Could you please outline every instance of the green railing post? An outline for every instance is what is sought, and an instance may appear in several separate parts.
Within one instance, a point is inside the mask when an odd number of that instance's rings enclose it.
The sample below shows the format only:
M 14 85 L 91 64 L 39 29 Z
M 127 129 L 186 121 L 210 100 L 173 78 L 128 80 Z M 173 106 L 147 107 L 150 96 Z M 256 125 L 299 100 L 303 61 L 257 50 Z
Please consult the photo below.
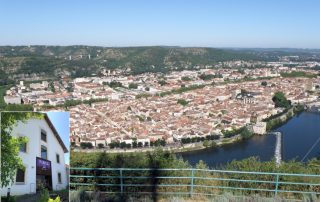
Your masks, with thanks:
M 193 194 L 194 182 L 194 169 L 192 169 L 191 176 L 191 181 L 190 194 L 189 192 L 190 198 Z
M 120 185 L 121 191 L 121 195 L 123 195 L 123 171 L 121 167 L 119 171 L 120 171 L 120 177 L 119 175 L 120 179 Z
M 276 180 L 275 184 L 276 182 L 275 187 L 275 198 L 277 196 L 279 183 L 279 174 L 277 174 L 276 176 Z

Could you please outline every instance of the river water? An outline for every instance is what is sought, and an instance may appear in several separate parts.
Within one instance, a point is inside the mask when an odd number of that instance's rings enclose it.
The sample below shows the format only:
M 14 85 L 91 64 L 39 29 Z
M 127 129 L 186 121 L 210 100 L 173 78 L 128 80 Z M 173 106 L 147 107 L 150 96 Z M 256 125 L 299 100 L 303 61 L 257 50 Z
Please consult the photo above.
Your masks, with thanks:
M 191 165 L 195 165 L 199 160 L 203 160 L 209 167 L 217 167 L 233 160 L 239 160 L 253 156 L 257 156 L 263 161 L 271 160 L 274 156 L 276 140 L 275 135 L 269 135 L 259 136 L 257 135 L 247 140 L 215 148 L 197 151 L 186 152 L 179 154 L 184 160 L 188 160 Z M 278 128 L 273 130 L 282 132 L 282 160 L 290 160 L 295 158 L 300 161 L 320 136 L 320 113 L 316 113 L 304 112 L 295 116 L 286 123 Z M 319 142 L 304 160 L 307 160 L 320 155 L 320 144 Z

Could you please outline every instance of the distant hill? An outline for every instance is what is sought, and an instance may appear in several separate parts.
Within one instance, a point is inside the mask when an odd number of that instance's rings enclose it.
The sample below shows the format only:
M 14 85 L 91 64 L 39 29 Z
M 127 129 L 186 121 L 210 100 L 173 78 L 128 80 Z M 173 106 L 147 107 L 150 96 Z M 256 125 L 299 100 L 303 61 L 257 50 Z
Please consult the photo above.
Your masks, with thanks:
M 99 68 L 113 69 L 117 68 L 130 69 L 131 73 L 136 74 L 147 72 L 165 72 L 173 69 L 181 69 L 190 68 L 197 66 L 212 65 L 219 62 L 234 60 L 252 60 L 277 61 L 279 55 L 286 55 L 289 51 L 281 50 L 251 49 L 221 49 L 213 48 L 191 47 L 160 46 L 140 47 L 111 47 L 83 46 L 0 46 L 0 72 L 2 75 L 2 79 L 11 75 L 24 74 L 37 74 L 46 76 L 58 76 L 62 74 L 67 74 L 72 77 L 83 76 L 87 76 L 98 72 Z M 300 53 L 306 55 L 307 53 L 298 49 Z M 291 54 L 298 52 L 297 50 L 289 52 Z

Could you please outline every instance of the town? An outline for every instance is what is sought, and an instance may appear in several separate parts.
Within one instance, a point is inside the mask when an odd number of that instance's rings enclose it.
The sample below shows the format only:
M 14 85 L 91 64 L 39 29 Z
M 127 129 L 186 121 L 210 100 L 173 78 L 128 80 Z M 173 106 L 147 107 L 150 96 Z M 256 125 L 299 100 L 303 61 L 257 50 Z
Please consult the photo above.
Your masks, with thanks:
M 254 134 L 264 134 L 266 130 L 266 124 L 264 120 L 284 111 L 284 108 L 276 107 L 272 99 L 276 92 L 283 92 L 286 97 L 293 105 L 319 102 L 320 80 L 317 71 L 311 68 L 320 64 L 316 62 L 310 63 L 296 67 L 287 67 L 285 62 L 273 62 L 265 63 L 263 68 L 249 68 L 254 65 L 243 61 L 223 63 L 224 68 L 209 68 L 193 70 L 173 71 L 167 74 L 157 73 L 147 73 L 136 75 L 126 75 L 120 70 L 105 70 L 101 72 L 102 76 L 76 78 L 72 80 L 48 81 L 26 84 L 22 81 L 6 91 L 5 101 L 10 104 L 32 104 L 40 109 L 50 107 L 63 110 L 66 106 L 71 115 L 71 140 L 73 147 L 109 149 L 120 148 L 124 149 L 133 148 L 147 148 L 158 145 L 176 147 L 180 146 L 187 139 L 203 140 L 209 137 L 220 139 L 230 132 L 235 131 L 249 125 Z

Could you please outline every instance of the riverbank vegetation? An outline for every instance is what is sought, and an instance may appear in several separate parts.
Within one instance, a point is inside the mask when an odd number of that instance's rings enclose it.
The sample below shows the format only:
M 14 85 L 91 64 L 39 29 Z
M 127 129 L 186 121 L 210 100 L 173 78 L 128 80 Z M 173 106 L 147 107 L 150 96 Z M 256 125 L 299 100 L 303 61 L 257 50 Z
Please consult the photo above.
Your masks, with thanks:
M 279 127 L 285 123 L 296 114 L 298 114 L 304 111 L 304 106 L 302 105 L 295 105 L 297 106 L 292 106 L 294 107 L 284 109 L 281 113 L 277 114 L 263 120 L 267 123 L 266 130 L 269 131 L 275 128 Z
M 190 164 L 169 151 L 164 151 L 161 149 L 156 149 L 156 150 L 149 152 L 121 153 L 91 152 L 93 153 L 79 152 L 75 152 L 71 151 L 70 162 L 72 167 L 102 168 L 191 168 Z M 239 161 L 235 160 L 224 165 L 217 166 L 216 168 L 229 170 L 250 171 L 273 172 L 300 173 L 309 173 L 320 174 L 320 159 L 313 159 L 305 163 L 293 160 L 286 162 L 283 161 L 280 167 L 277 167 L 274 160 L 262 162 L 256 157 L 252 157 Z M 208 166 L 200 160 L 196 167 L 208 168 Z
M 181 138 L 181 143 L 184 144 L 188 144 L 192 143 L 201 142 L 208 140 L 208 141 L 212 140 L 216 140 L 220 139 L 220 135 L 216 135 L 212 134 L 213 135 L 209 135 L 205 137 L 194 137 L 190 138 L 190 137 L 185 138 Z
M 277 114 L 271 116 L 263 120 L 264 121 L 267 123 L 266 130 L 269 131 L 280 126 L 285 123 L 296 114 L 301 113 L 303 110 L 304 112 L 304 106 L 299 104 L 297 105 L 291 105 L 291 101 L 288 100 L 285 96 L 283 92 L 276 92 L 273 97 L 272 99 L 274 103 L 276 108 L 283 108 L 283 111 Z
M 229 130 L 223 130 L 221 131 L 225 138 L 229 138 L 233 137 L 237 135 L 241 135 L 242 138 L 246 139 L 252 136 L 254 134 L 250 131 L 249 131 L 247 127 L 245 126 L 242 127 L 237 129 Z
M 225 130 L 221 129 L 223 130 L 221 131 L 223 135 L 224 138 L 230 138 L 235 136 L 241 132 L 241 128 L 239 129 Z
M 97 148 L 101 149 L 106 148 L 107 145 L 111 150 L 112 149 L 128 149 L 141 148 L 146 147 L 144 148 L 155 147 L 165 147 L 166 145 L 166 141 L 162 139 L 157 139 L 156 141 L 152 142 L 151 141 L 149 145 L 149 142 L 141 143 L 143 142 L 137 142 L 134 138 L 132 143 L 128 143 L 124 142 L 116 141 L 109 143 L 108 145 L 100 144 L 97 145 Z M 94 149 L 94 147 L 92 143 L 90 142 L 81 142 L 80 144 L 80 148 L 83 149 Z M 77 147 L 74 142 L 72 143 L 71 144 L 72 148 L 77 148 Z

